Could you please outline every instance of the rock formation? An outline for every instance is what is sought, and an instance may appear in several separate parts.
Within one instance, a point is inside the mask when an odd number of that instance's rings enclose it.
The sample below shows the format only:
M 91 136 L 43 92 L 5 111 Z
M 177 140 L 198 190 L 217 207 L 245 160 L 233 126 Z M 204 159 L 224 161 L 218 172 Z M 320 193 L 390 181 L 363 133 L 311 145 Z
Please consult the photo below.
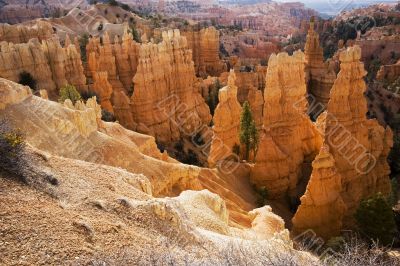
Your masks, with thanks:
M 51 38 L 53 31 L 51 24 L 45 21 L 37 21 L 33 26 L 27 26 L 18 24 L 14 25 L 4 24 L 0 24 L 0 42 L 2 41 L 11 42 L 15 44 L 20 43 L 27 43 L 30 39 L 35 38 L 39 39 L 39 41 L 45 40 Z
M 318 33 L 314 29 L 314 21 L 311 21 L 309 30 L 307 36 L 307 40 L 305 46 L 305 55 L 307 67 L 306 69 L 307 73 L 308 83 L 308 87 L 310 107 L 309 113 L 315 120 L 318 115 L 324 111 L 329 100 L 329 95 L 332 85 L 336 78 L 336 74 L 333 69 L 329 67 L 329 63 L 324 64 L 323 51 L 322 47 L 320 46 Z
M 383 81 L 385 80 L 389 82 L 393 82 L 397 80 L 400 76 L 400 60 L 395 64 L 389 65 L 385 65 L 381 66 L 377 74 L 377 79 Z
M 16 44 L 4 42 L 0 42 L 0 77 L 2 77 L 17 82 L 20 80 L 20 73 L 24 71 L 30 73 L 37 83 L 36 89 L 47 89 L 50 98 L 54 99 L 58 97 L 58 89 L 67 84 L 72 84 L 82 91 L 86 91 L 86 79 L 83 73 L 83 68 L 80 56 L 74 45 L 70 45 L 67 47 L 62 48 L 57 38 L 50 38 L 52 39 L 44 40 L 41 45 L 37 39 L 32 39 L 27 43 Z
M 251 110 L 257 129 L 260 130 L 262 129 L 263 121 L 263 112 L 264 100 L 263 95 L 261 90 L 254 89 L 250 89 L 248 93 L 248 96 L 247 96 L 249 104 L 251 108 Z
M 242 109 L 237 99 L 237 88 L 235 84 L 236 77 L 235 72 L 231 70 L 228 78 L 228 82 L 227 86 L 219 90 L 219 102 L 215 110 L 213 121 L 213 134 L 210 151 L 208 158 L 209 167 L 214 167 L 218 162 L 234 155 L 233 148 L 236 145 L 240 145 L 239 137 L 240 119 Z
M 138 53 L 140 45 L 134 41 L 132 36 L 128 31 L 126 27 L 122 37 L 122 41 L 116 36 L 112 45 L 107 31 L 102 38 L 102 43 L 100 43 L 100 38 L 96 37 L 91 38 L 86 48 L 86 53 L 88 56 L 88 76 L 94 83 L 93 88 L 98 95 L 104 95 L 99 97 L 106 100 L 102 105 L 107 110 L 113 110 L 116 118 L 123 126 L 129 129 L 137 130 L 137 126 L 132 116 L 129 97 L 133 92 L 133 78 L 136 72 L 138 61 L 139 53 Z M 96 83 L 96 77 L 100 76 L 104 83 Z M 111 107 L 108 102 L 111 101 Z M 105 91 L 101 92 L 103 88 Z
M 96 94 L 99 98 L 100 103 L 101 107 L 109 112 L 114 113 L 113 107 L 111 103 L 111 98 L 113 91 L 112 85 L 108 82 L 108 79 L 107 72 L 98 72 L 94 73 L 94 83 L 91 87 L 91 90 L 96 93 Z
M 134 92 L 131 98 L 131 104 L 132 112 L 135 122 L 143 125 L 148 128 L 150 134 L 156 137 L 159 141 L 167 143 L 171 141 L 176 141 L 183 135 L 191 135 L 203 127 L 209 124 L 211 117 L 209 109 L 204 100 L 198 92 L 194 85 L 195 81 L 195 74 L 194 65 L 191 52 L 188 48 L 186 38 L 181 36 L 179 30 L 171 30 L 162 34 L 163 41 L 158 44 L 149 43 L 140 45 L 139 56 L 137 72 L 133 79 L 134 85 Z
M 286 53 L 274 54 L 269 59 L 264 95 L 263 130 L 261 134 L 260 142 L 256 158 L 256 162 L 251 174 L 251 181 L 260 187 L 265 186 L 270 197 L 275 198 L 287 195 L 294 197 L 298 196 L 297 186 L 302 179 L 307 177 L 302 174 L 303 164 L 311 161 L 318 152 L 321 145 L 321 137 L 312 123 L 306 114 L 307 107 L 304 65 L 305 61 L 304 54 L 298 50 L 292 57 Z
M 196 72 L 198 76 L 206 77 L 209 75 L 214 76 L 218 76 L 224 71 L 226 71 L 226 67 L 222 62 L 219 57 L 219 31 L 212 27 L 208 27 L 197 31 L 195 30 L 191 30 L 182 32 L 182 35 L 186 37 L 188 44 L 188 48 L 192 49 L 192 54 Z
M 366 73 L 364 66 L 360 61 L 361 57 L 361 51 L 359 47 L 355 46 L 340 53 L 341 69 L 331 91 L 330 98 L 326 111 L 317 121 L 322 132 L 324 144 L 313 164 L 312 174 L 305 194 L 301 199 L 301 203 L 293 220 L 294 232 L 299 233 L 307 229 L 313 229 L 318 234 L 326 239 L 339 233 L 343 226 L 350 227 L 354 219 L 353 215 L 361 200 L 378 192 L 388 195 L 390 191 L 389 168 L 387 161 L 387 156 L 392 144 L 392 133 L 389 127 L 385 129 L 374 119 L 369 121 L 366 117 L 367 104 L 364 94 L 366 87 L 364 80 Z

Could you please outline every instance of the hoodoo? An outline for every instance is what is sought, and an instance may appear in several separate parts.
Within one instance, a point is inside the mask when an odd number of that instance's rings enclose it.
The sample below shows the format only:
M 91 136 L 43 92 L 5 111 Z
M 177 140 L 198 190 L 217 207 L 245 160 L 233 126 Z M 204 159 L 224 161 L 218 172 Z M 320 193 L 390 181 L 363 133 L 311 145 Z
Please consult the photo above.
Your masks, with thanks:
M 214 133 L 213 136 L 208 161 L 210 167 L 214 166 L 219 161 L 234 155 L 233 151 L 234 145 L 240 145 L 239 137 L 240 119 L 242 108 L 237 99 L 237 88 L 235 84 L 235 78 L 236 80 L 235 72 L 231 69 L 228 79 L 228 83 L 226 87 L 220 89 L 218 97 L 219 97 L 219 102 L 215 110 L 213 121 L 214 125 L 212 129 Z
M 292 57 L 286 53 L 274 54 L 269 58 L 264 97 L 263 128 L 255 165 L 251 174 L 251 180 L 257 185 L 266 187 L 270 197 L 275 198 L 287 195 L 297 197 L 297 186 L 301 179 L 305 178 L 302 173 L 303 163 L 311 161 L 317 153 L 321 145 L 321 137 L 316 128 L 306 114 L 307 108 L 305 76 L 304 66 L 305 61 L 304 54 L 300 51 L 296 51 Z
M 343 225 L 350 226 L 354 220 L 353 215 L 361 200 L 378 192 L 388 195 L 390 193 L 389 166 L 387 162 L 387 157 L 392 145 L 392 131 L 379 125 L 375 119 L 366 119 L 367 103 L 364 93 L 366 89 L 364 64 L 360 62 L 361 56 L 361 49 L 356 45 L 340 53 L 341 69 L 331 91 L 327 111 L 321 115 L 317 122 L 323 134 L 323 145 L 317 158 L 313 163 L 313 171 L 305 194 L 301 199 L 301 203 L 293 219 L 294 233 L 300 233 L 308 229 L 313 229 L 319 235 L 327 239 L 338 234 Z

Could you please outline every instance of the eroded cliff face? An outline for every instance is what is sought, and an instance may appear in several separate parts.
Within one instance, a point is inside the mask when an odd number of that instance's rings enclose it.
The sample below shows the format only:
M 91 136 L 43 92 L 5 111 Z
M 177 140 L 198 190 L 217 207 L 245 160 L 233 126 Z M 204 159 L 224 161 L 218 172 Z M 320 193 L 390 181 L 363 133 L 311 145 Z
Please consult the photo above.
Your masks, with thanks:
M 111 41 L 107 32 L 103 35 L 101 44 L 98 37 L 91 38 L 86 48 L 86 53 L 88 57 L 88 67 L 87 76 L 93 83 L 90 88 L 100 97 L 102 107 L 113 113 L 120 124 L 129 129 L 136 130 L 138 125 L 134 121 L 131 111 L 130 104 L 131 104 L 129 96 L 133 93 L 133 78 L 136 73 L 138 59 L 139 55 L 138 52 L 140 45 L 134 41 L 132 35 L 125 29 L 121 40 L 116 36 L 112 45 Z
M 133 79 L 134 85 L 134 90 L 131 100 L 131 108 L 134 119 L 137 123 L 145 126 L 150 134 L 154 136 L 160 141 L 166 143 L 179 140 L 183 136 L 189 136 L 207 126 L 211 119 L 209 108 L 195 87 L 195 70 L 191 50 L 188 48 L 186 38 L 180 35 L 179 30 L 170 31 L 162 33 L 163 42 L 156 44 L 150 43 L 141 45 L 139 52 L 138 66 L 136 74 Z
M 208 75 L 213 76 L 218 76 L 224 71 L 226 71 L 226 66 L 222 62 L 219 57 L 219 31 L 212 27 L 208 27 L 198 31 L 194 30 L 183 31 L 182 35 L 186 37 L 188 45 L 188 48 L 192 49 L 192 54 L 196 72 L 197 76 L 207 77 Z
M 48 22 L 42 21 L 38 21 L 32 26 L 18 24 L 14 25 L 4 24 L 0 24 L 0 41 L 5 41 L 15 43 L 24 43 L 28 42 L 31 38 L 37 38 L 41 41 L 51 38 L 53 31 L 52 26 Z
M 306 69 L 307 73 L 309 98 L 310 108 L 309 112 L 313 119 L 316 119 L 318 115 L 325 110 L 329 99 L 330 91 L 336 78 L 336 74 L 334 70 L 330 65 L 329 62 L 324 63 L 323 50 L 320 45 L 318 33 L 314 29 L 314 23 L 312 20 L 307 36 L 307 40 L 305 46 Z
M 227 158 L 233 155 L 233 147 L 236 145 L 240 145 L 239 135 L 240 119 L 242 108 L 237 99 L 237 88 L 235 84 L 236 77 L 235 72 L 231 70 L 228 78 L 228 82 L 227 86 L 219 90 L 219 102 L 215 110 L 213 121 L 214 125 L 213 128 L 213 134 L 210 151 L 208 158 L 209 167 L 214 167 L 218 162 Z
M 4 42 L 0 42 L 0 77 L 17 82 L 20 80 L 20 73 L 25 72 L 30 73 L 37 82 L 36 89 L 43 89 L 47 90 L 50 98 L 55 100 L 58 96 L 58 89 L 67 84 L 72 84 L 82 91 L 86 90 L 86 79 L 83 72 L 83 68 L 79 53 L 72 43 L 66 47 L 62 47 L 57 37 L 45 40 L 41 43 L 36 39 L 32 39 L 27 43 L 16 44 Z
M 318 152 L 321 145 L 321 137 L 316 128 L 306 114 L 307 108 L 305 76 L 304 66 L 305 60 L 304 54 L 299 51 L 290 56 L 286 53 L 274 54 L 269 59 L 264 96 L 263 129 L 261 135 L 260 142 L 255 164 L 251 174 L 251 181 L 258 186 L 265 186 L 271 198 L 278 198 L 285 195 L 297 197 L 297 185 L 304 178 L 308 178 L 302 174 L 303 164 L 311 161 Z
M 364 95 L 366 85 L 363 79 L 366 74 L 363 63 L 360 62 L 361 56 L 361 48 L 355 46 L 340 53 L 341 69 L 331 91 L 327 110 L 317 121 L 323 135 L 323 146 L 313 164 L 312 175 L 305 194 L 301 199 L 301 204 L 293 219 L 293 233 L 300 233 L 307 229 L 313 229 L 318 234 L 326 239 L 339 233 L 343 226 L 348 227 L 352 225 L 354 212 L 362 199 L 378 192 L 388 195 L 390 191 L 389 175 L 390 171 L 387 161 L 387 156 L 392 144 L 392 133 L 390 128 L 382 128 L 375 119 L 371 120 L 366 119 L 367 103 Z
M 377 79 L 383 81 L 393 82 L 397 80 L 400 76 L 400 60 L 395 64 L 389 65 L 385 65 L 381 66 L 377 74 Z

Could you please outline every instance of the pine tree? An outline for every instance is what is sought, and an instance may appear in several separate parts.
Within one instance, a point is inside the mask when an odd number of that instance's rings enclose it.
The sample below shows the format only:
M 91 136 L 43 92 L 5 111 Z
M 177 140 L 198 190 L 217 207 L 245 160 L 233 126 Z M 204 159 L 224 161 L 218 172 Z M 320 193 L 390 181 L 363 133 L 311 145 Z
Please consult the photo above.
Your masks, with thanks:
M 60 89 L 59 96 L 59 102 L 63 104 L 66 99 L 70 99 L 73 104 L 75 104 L 76 101 L 81 100 L 81 96 L 80 94 L 73 85 L 69 85 L 69 84 Z
M 250 126 L 250 134 L 251 140 L 250 149 L 253 150 L 254 158 L 254 160 L 257 152 L 259 141 L 259 135 L 257 130 L 256 125 L 254 120 L 252 120 L 252 122 Z
M 258 147 L 259 138 L 258 133 L 251 111 L 249 103 L 246 101 L 243 106 L 243 107 L 240 120 L 240 132 L 239 137 L 240 141 L 245 147 L 245 160 L 248 160 L 250 152 L 250 150 L 253 150 L 255 155 Z

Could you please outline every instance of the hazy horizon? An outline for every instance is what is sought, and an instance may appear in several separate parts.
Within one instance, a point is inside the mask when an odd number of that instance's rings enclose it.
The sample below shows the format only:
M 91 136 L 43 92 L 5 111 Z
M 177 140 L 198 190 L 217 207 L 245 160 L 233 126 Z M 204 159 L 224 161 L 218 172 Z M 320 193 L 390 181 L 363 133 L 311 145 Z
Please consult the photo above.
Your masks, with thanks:
M 273 0 L 279 2 L 300 2 L 304 3 L 307 7 L 312 8 L 316 10 L 322 14 L 331 15 L 335 15 L 345 10 L 349 10 L 360 7 L 364 7 L 370 5 L 382 3 L 393 3 L 400 2 L 397 0 L 363 0 L 359 1 L 353 0 Z

